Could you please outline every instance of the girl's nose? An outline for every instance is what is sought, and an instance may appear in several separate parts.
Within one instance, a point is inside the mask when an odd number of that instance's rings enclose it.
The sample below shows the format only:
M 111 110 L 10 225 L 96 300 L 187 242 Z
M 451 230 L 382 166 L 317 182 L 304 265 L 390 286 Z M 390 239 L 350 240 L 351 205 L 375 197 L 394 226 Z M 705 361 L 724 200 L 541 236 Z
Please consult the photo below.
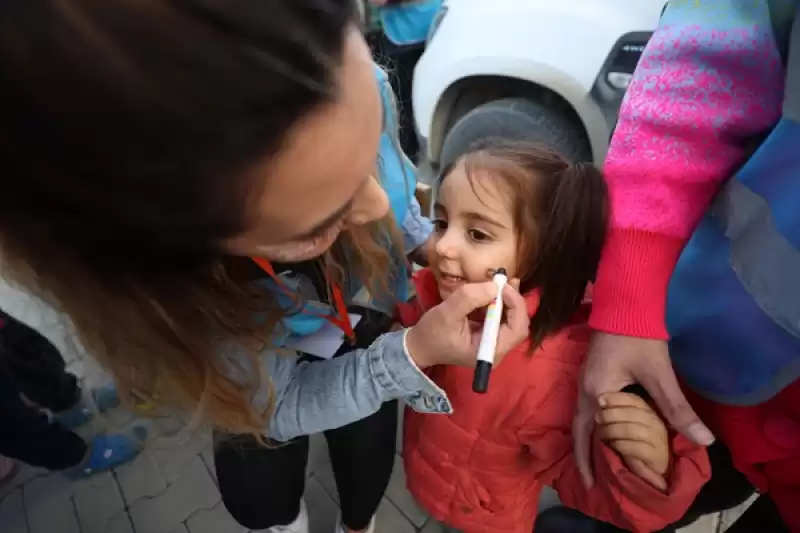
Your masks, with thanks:
M 458 249 L 457 240 L 455 237 L 454 232 L 450 231 L 445 231 L 444 234 L 440 235 L 435 245 L 434 250 L 437 256 L 448 259 L 456 259 L 458 255 Z
M 352 225 L 363 225 L 382 218 L 388 213 L 390 206 L 388 196 L 376 178 L 372 175 L 364 184 L 355 197 L 352 210 L 348 218 L 348 222 Z

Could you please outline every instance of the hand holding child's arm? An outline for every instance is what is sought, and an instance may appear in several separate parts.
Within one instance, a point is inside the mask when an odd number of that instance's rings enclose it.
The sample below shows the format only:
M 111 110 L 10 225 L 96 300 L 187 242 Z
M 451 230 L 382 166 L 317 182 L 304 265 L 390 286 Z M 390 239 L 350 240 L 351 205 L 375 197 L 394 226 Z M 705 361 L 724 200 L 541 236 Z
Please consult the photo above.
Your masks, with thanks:
M 620 455 L 629 469 L 659 490 L 666 490 L 667 486 L 665 475 L 670 465 L 670 441 L 666 426 L 654 409 L 643 399 L 637 395 L 619 392 L 607 394 L 600 398 L 601 409 L 597 415 L 598 431 L 599 438 Z

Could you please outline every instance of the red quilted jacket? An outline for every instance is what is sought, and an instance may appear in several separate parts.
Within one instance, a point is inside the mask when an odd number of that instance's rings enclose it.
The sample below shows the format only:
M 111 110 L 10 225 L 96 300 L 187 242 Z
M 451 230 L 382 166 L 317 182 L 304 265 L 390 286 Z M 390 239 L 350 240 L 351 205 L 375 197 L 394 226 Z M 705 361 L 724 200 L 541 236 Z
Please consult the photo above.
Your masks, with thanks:
M 548 339 L 530 356 L 528 342 L 521 344 L 493 370 L 488 394 L 472 393 L 472 369 L 452 366 L 436 366 L 427 371 L 430 378 L 446 391 L 455 410 L 452 415 L 425 415 L 406 409 L 403 452 L 408 488 L 422 507 L 434 518 L 466 533 L 531 533 L 541 491 L 546 484 L 555 488 L 563 504 L 636 533 L 654 531 L 680 518 L 711 474 L 706 452 L 677 435 L 672 438 L 673 460 L 668 476 L 669 490 L 663 494 L 628 470 L 618 455 L 597 439 L 592 447 L 596 482 L 592 489 L 584 489 L 574 460 L 571 426 L 577 399 L 579 369 L 587 350 L 590 331 L 587 324 L 590 307 L 588 303 L 576 315 L 574 323 Z M 399 308 L 400 321 L 406 326 L 414 324 L 424 311 L 440 302 L 435 280 L 428 269 L 415 274 L 416 300 Z M 538 294 L 526 294 L 530 314 L 538 308 Z

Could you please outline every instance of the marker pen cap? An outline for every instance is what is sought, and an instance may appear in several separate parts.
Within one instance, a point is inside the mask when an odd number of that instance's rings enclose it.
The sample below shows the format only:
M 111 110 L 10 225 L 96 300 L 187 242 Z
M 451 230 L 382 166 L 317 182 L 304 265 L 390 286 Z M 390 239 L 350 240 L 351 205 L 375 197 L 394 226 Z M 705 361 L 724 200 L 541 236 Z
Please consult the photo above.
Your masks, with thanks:
M 474 392 L 479 393 L 486 393 L 488 389 L 490 376 L 492 368 L 492 364 L 486 361 L 478 360 L 475 368 L 472 387 Z

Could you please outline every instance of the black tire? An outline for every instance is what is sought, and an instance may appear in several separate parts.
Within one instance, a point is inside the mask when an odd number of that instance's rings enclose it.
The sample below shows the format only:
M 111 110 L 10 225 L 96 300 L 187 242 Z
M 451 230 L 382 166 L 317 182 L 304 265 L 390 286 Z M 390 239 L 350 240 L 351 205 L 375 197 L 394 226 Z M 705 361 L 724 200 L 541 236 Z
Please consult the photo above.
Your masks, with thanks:
M 582 126 L 562 111 L 549 108 L 538 102 L 521 98 L 509 98 L 489 102 L 473 109 L 460 118 L 450 130 L 445 139 L 439 160 L 440 168 L 445 168 L 477 143 L 491 138 L 540 142 L 549 146 L 571 160 L 583 162 L 591 161 L 591 147 Z

